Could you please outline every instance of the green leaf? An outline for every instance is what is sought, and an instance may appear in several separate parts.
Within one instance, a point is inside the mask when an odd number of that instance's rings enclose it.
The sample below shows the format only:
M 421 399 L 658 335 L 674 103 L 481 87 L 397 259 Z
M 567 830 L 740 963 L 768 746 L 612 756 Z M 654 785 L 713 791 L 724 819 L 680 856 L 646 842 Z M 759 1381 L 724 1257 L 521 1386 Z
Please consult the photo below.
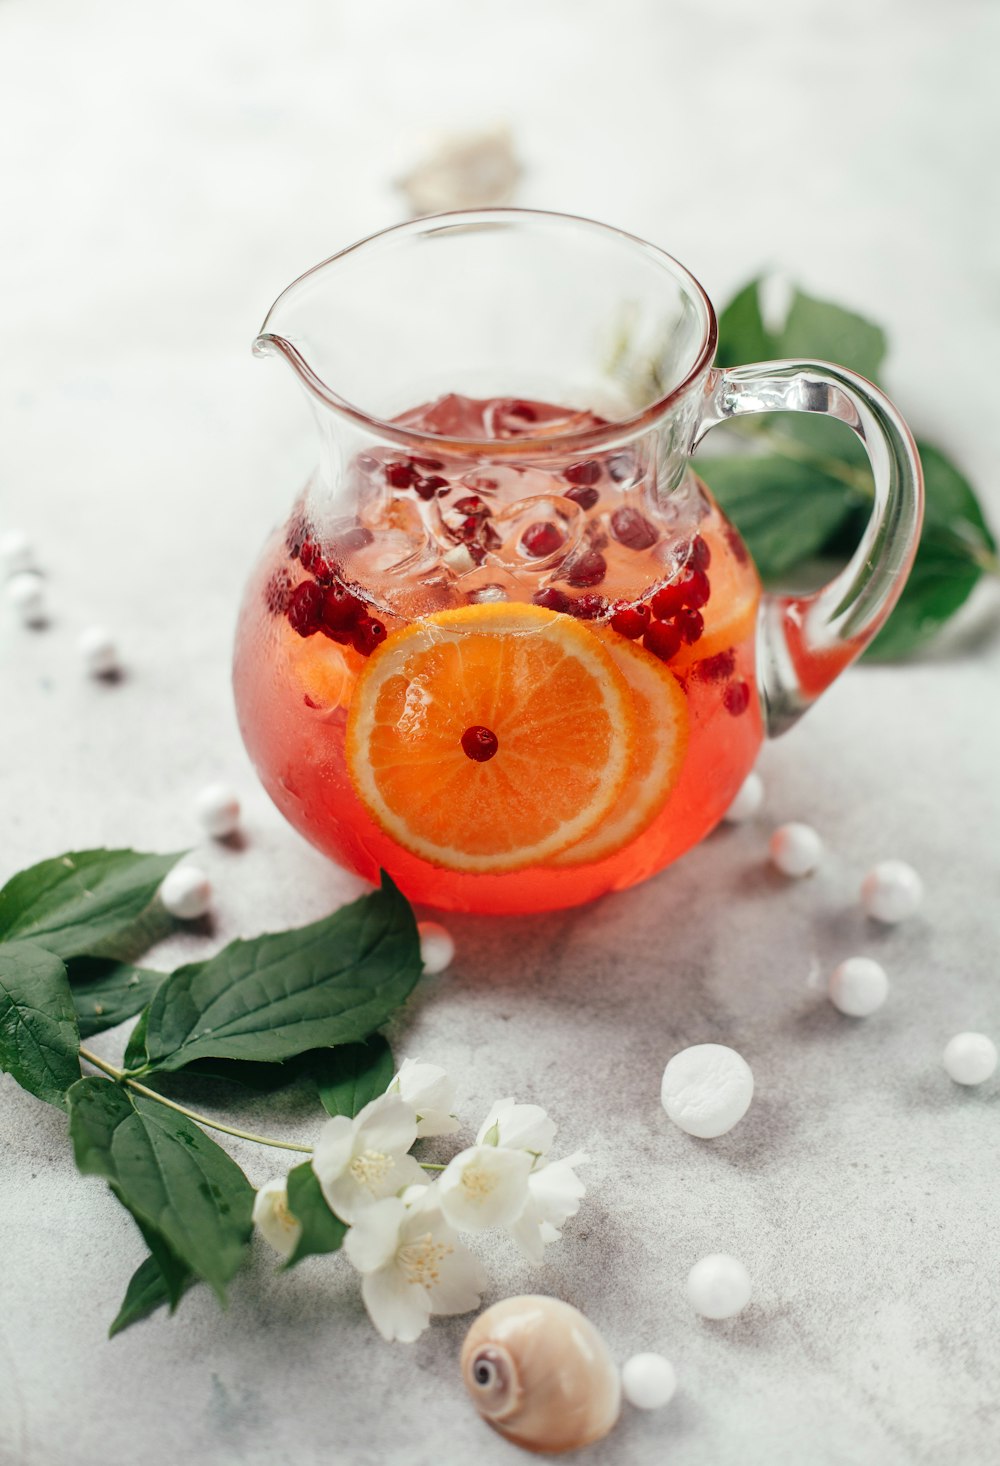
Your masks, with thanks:
M 779 355 L 775 340 L 764 324 L 760 304 L 760 278 L 751 281 L 738 292 L 718 316 L 719 331 L 716 361 L 719 366 L 727 368 L 769 360 Z
M 123 1059 L 123 1067 L 125 1071 L 135 1071 L 145 1069 L 148 1063 L 148 1058 L 146 1050 L 146 1035 L 149 1013 L 148 1006 L 141 1013 L 137 1022 L 130 1035 L 125 1048 Z
M 150 1255 L 138 1268 L 130 1281 L 121 1307 L 109 1329 L 109 1339 L 167 1304 L 173 1312 L 177 1302 L 171 1300 L 175 1285 L 168 1283 L 164 1272 L 156 1258 Z M 177 1260 L 177 1267 L 183 1270 L 181 1288 L 182 1292 L 195 1281 L 192 1274 Z
M 738 527 L 764 580 L 783 575 L 805 560 L 814 558 L 858 503 L 860 497 L 844 483 L 793 459 L 772 455 L 694 460 L 698 474 L 706 481 L 722 508 Z
M 45 948 L 28 942 L 0 943 L 0 1068 L 8 1072 L 24 1089 L 50 1104 L 65 1109 L 67 1089 L 80 1079 L 78 1026 L 65 968 L 61 959 Z
M 314 1056 L 313 1068 L 322 1105 L 331 1116 L 342 1115 L 352 1118 L 368 1103 L 385 1092 L 395 1075 L 395 1067 L 389 1043 L 380 1035 L 374 1034 L 366 1042 L 345 1044 Z
M 64 959 L 93 952 L 100 944 L 118 936 L 138 918 L 154 898 L 163 878 L 180 856 L 139 853 L 132 850 L 97 850 L 68 853 L 45 861 L 15 875 L 0 891 L 0 939 L 34 940 Z
M 307 1161 L 291 1170 L 287 1181 L 289 1210 L 302 1227 L 302 1232 L 294 1250 L 284 1265 L 287 1270 L 307 1256 L 330 1253 L 340 1249 L 348 1228 L 329 1208 L 311 1164 Z
M 408 903 L 384 872 L 382 889 L 307 927 L 230 944 L 211 961 L 178 969 L 158 990 L 150 1006 L 145 1045 L 152 1067 L 165 1071 L 180 1069 L 193 1060 L 212 1057 L 279 1062 L 311 1049 L 359 1041 L 388 1019 L 411 992 L 422 970 L 416 922 Z
M 107 958 L 80 957 L 73 960 L 67 965 L 73 1000 L 79 1022 L 80 1036 L 84 1039 L 116 1026 L 134 1016 L 146 1005 L 165 976 L 162 972 L 139 968 Z
M 106 1177 L 114 1194 L 133 1215 L 163 1272 L 173 1257 L 211 1285 L 222 1302 L 226 1286 L 242 1262 L 250 1235 L 254 1191 L 237 1164 L 190 1119 L 152 1100 L 129 1092 L 108 1079 L 92 1077 L 78 1080 L 69 1091 L 71 1136 L 79 1171 Z
M 873 660 L 894 660 L 912 653 L 933 637 L 968 597 L 982 573 L 980 568 L 970 557 L 967 545 L 950 530 L 932 524 L 925 528 L 912 571 L 901 596 L 887 624 L 868 650 L 867 656 Z
M 796 289 L 782 329 L 776 339 L 775 347 L 779 356 L 788 358 L 805 357 L 835 363 L 856 372 L 872 381 L 877 381 L 886 351 L 886 337 L 881 328 L 860 315 L 833 303 L 820 300 Z
M 973 490 L 967 479 L 942 451 L 925 442 L 917 441 L 924 474 L 925 490 L 925 523 L 930 526 L 947 528 L 968 545 L 971 554 L 985 551 L 986 556 L 996 553 L 997 545 Z

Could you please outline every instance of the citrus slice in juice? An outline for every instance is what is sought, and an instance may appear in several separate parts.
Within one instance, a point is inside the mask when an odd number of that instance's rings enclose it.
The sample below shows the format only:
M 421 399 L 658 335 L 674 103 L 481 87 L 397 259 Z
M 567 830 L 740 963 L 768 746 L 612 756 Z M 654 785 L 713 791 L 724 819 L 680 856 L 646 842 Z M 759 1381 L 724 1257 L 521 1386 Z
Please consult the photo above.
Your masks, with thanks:
M 629 685 L 637 730 L 625 785 L 614 807 L 594 830 L 549 862 L 554 866 L 567 866 L 595 862 L 618 851 L 644 831 L 662 809 L 679 778 L 687 748 L 689 720 L 686 696 L 674 675 L 661 661 L 610 629 L 599 634 Z
M 704 620 L 704 632 L 696 643 L 683 646 L 671 660 L 671 666 L 676 670 L 682 670 L 730 648 L 738 646 L 753 633 L 760 596 L 760 582 L 749 555 L 741 562 L 727 542 L 724 533 L 716 523 L 699 530 L 711 550 L 711 562 L 707 572 L 711 586 L 711 596 L 701 612 Z
M 289 665 L 293 681 L 299 687 L 305 705 L 315 711 L 330 712 L 348 703 L 355 675 L 352 663 L 361 660 L 349 650 L 319 635 L 305 640 L 294 635 L 289 638 Z
M 629 686 L 602 641 L 572 618 L 531 604 L 485 603 L 437 613 L 389 636 L 358 677 L 347 725 L 347 765 L 356 791 L 378 825 L 402 846 L 438 866 L 466 872 L 510 872 L 545 862 L 592 831 L 616 804 L 630 772 L 635 723 Z

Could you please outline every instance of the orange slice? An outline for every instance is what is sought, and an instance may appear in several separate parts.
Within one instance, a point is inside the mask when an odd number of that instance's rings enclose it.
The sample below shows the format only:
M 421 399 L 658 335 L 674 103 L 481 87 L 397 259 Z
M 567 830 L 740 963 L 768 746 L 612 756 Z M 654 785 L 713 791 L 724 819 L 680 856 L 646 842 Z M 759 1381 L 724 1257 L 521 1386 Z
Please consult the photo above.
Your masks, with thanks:
M 671 667 L 679 671 L 718 653 L 737 646 L 751 635 L 755 626 L 760 594 L 760 582 L 752 562 L 740 563 L 716 523 L 699 529 L 709 546 L 712 557 L 708 573 L 711 585 L 710 599 L 702 609 L 704 633 L 695 644 L 683 646 L 671 660 Z
M 595 830 L 549 862 L 555 866 L 577 865 L 597 861 L 622 849 L 646 829 L 661 810 L 680 777 L 688 742 L 689 721 L 687 699 L 675 676 L 660 660 L 611 630 L 598 633 L 630 686 L 637 730 L 624 789 L 614 807 Z
M 629 687 L 603 642 L 572 618 L 529 604 L 485 603 L 434 614 L 388 637 L 360 674 L 348 719 L 346 745 L 348 770 L 358 794 L 379 826 L 402 846 L 434 864 L 466 872 L 514 871 L 545 862 L 592 831 L 618 801 L 631 766 L 634 718 Z M 477 729 L 494 735 L 495 751 L 479 759 L 465 751 L 463 735 Z
M 347 705 L 355 678 L 354 664 L 361 660 L 353 651 L 319 635 L 304 639 L 292 633 L 289 642 L 289 659 L 291 674 L 307 707 L 315 711 L 330 712 L 338 707 Z

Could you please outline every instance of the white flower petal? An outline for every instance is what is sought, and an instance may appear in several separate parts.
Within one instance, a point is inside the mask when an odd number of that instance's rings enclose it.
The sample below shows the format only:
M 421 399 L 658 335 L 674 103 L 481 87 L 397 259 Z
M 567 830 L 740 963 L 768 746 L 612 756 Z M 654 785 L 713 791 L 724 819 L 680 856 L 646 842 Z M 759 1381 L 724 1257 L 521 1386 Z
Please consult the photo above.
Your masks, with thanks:
M 302 1226 L 288 1209 L 286 1178 L 277 1178 L 268 1182 L 258 1190 L 254 1201 L 252 1219 L 264 1238 L 279 1255 L 287 1259 L 293 1252 L 301 1236 Z
M 530 1197 L 519 1216 L 507 1226 L 508 1232 L 526 1258 L 536 1264 L 543 1262 L 544 1252 L 544 1243 L 541 1233 L 540 1219 L 533 1201 Z
M 585 1162 L 587 1158 L 581 1151 L 571 1156 L 554 1162 L 540 1164 L 529 1177 L 529 1191 L 541 1220 L 549 1223 L 556 1228 L 561 1227 L 566 1220 L 578 1213 L 580 1200 L 586 1193 L 586 1186 L 576 1175 L 573 1167 Z
M 347 1116 L 337 1116 L 328 1120 L 321 1129 L 312 1155 L 312 1167 L 321 1185 L 339 1175 L 349 1164 L 352 1153 L 354 1125 Z
M 455 1133 L 461 1126 L 452 1112 L 454 1105 L 454 1085 L 443 1068 L 416 1060 L 405 1059 L 387 1092 L 399 1094 L 404 1101 L 411 1105 L 417 1115 L 417 1137 L 422 1138 Z
M 396 1268 L 389 1266 L 364 1276 L 362 1283 L 362 1296 L 368 1313 L 380 1334 L 388 1341 L 414 1342 L 429 1324 L 430 1304 L 426 1290 L 421 1286 L 408 1282 Z
M 381 1199 L 396 1196 L 412 1185 L 423 1185 L 427 1175 L 412 1156 L 387 1154 L 379 1151 L 363 1150 L 355 1156 L 349 1168 L 338 1177 L 321 1184 L 324 1195 L 332 1210 L 344 1221 L 354 1224 L 364 1211 Z
M 531 1168 L 531 1157 L 525 1152 L 487 1146 L 472 1146 L 452 1159 L 437 1184 L 441 1208 L 448 1222 L 460 1230 L 476 1232 L 507 1223 L 520 1213 L 527 1197 L 528 1176 Z
M 544 1155 L 551 1145 L 558 1128 L 541 1106 L 517 1104 L 511 1097 L 495 1103 L 477 1135 L 477 1144 L 485 1144 L 487 1135 L 496 1127 L 497 1143 L 501 1147 L 528 1151 L 536 1155 Z
M 472 1255 L 464 1245 L 456 1240 L 451 1243 L 453 1249 L 440 1265 L 440 1279 L 428 1289 L 431 1312 L 440 1315 L 452 1315 L 464 1313 L 477 1309 L 480 1304 L 480 1296 L 488 1281 L 485 1269 L 477 1258 Z
M 375 1202 L 363 1210 L 344 1237 L 343 1250 L 352 1264 L 360 1273 L 371 1273 L 383 1268 L 394 1256 L 398 1246 L 400 1229 L 406 1215 L 406 1208 L 402 1200 L 392 1197 Z
M 416 1138 L 416 1121 L 413 1108 L 396 1094 L 385 1094 L 368 1103 L 354 1118 L 355 1150 L 371 1150 L 384 1153 L 405 1152 L 411 1148 Z

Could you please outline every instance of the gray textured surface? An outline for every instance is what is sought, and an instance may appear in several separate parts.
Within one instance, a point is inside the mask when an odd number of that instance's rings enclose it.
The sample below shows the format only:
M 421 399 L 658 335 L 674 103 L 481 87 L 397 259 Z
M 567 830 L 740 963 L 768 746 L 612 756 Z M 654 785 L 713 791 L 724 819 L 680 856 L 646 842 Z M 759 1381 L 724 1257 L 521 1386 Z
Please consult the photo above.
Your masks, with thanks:
M 256 546 L 299 482 L 310 448 L 291 388 L 249 358 L 246 345 L 273 294 L 301 268 L 398 213 L 387 184 L 418 124 L 513 116 L 530 171 L 520 201 L 600 215 L 665 243 L 720 297 L 764 262 L 879 315 L 897 344 L 892 385 L 921 427 L 958 453 L 1000 514 L 991 390 L 976 361 L 996 351 L 997 297 L 988 244 L 997 216 L 975 142 L 997 119 L 987 68 L 999 34 L 992 6 L 912 4 L 770 5 L 763 19 L 742 5 L 515 3 L 488 13 L 466 5 L 346 4 L 175 6 L 164 12 L 11 0 L 0 11 L 3 269 L 9 285 L 0 371 L 0 528 L 19 523 L 43 546 L 56 620 L 47 633 L 0 630 L 0 876 L 65 847 L 110 843 L 175 849 L 196 839 L 189 800 L 208 778 L 225 774 L 245 791 L 247 848 L 201 850 L 218 886 L 214 929 L 176 938 L 156 958 L 166 965 L 232 936 L 318 916 L 357 888 L 302 844 L 256 790 L 235 733 L 226 668 L 238 587 Z M 605 1330 L 616 1355 L 661 1348 L 677 1363 L 681 1391 L 665 1413 L 628 1417 L 589 1462 L 697 1466 L 867 1466 L 998 1459 L 998 1083 L 961 1093 L 939 1067 L 943 1042 L 963 1027 L 1000 1033 L 998 986 L 998 650 L 984 594 L 954 655 L 905 669 L 853 671 L 794 734 L 764 753 L 769 803 L 757 825 L 721 832 L 656 882 L 582 912 L 521 922 L 454 921 L 460 952 L 452 972 L 427 983 L 393 1036 L 398 1049 L 448 1066 L 470 1126 L 505 1092 L 546 1104 L 561 1124 L 560 1142 L 592 1153 L 582 1211 L 538 1274 L 501 1246 L 488 1256 L 495 1297 L 534 1288 L 574 1300 Z M 281 1278 L 261 1249 L 221 1314 L 205 1291 L 109 1345 L 105 1328 L 144 1249 L 131 1223 L 98 1183 L 75 1175 L 59 1115 L 0 1078 L 0 1461 L 5 1466 L 87 1466 L 139 1456 L 147 1463 L 506 1463 L 517 1453 L 478 1423 L 456 1379 L 464 1319 L 437 1323 L 413 1348 L 384 1346 L 367 1323 L 347 1264 L 316 1260 Z M 710 1039 L 735 1044 L 754 1066 L 758 1096 L 730 1137 L 700 1144 L 670 1127 L 657 1102 L 662 1064 L 678 1047 Z M 861 873 L 883 855 L 911 859 L 929 883 L 923 916 L 893 933 L 866 928 L 854 902 Z M 744 1318 L 711 1326 L 690 1314 L 682 1283 L 693 1259 L 720 1248 L 743 1256 L 757 1283 Z M 821 996 L 822 975 L 852 952 L 877 954 L 894 984 L 886 1009 L 865 1023 L 840 1018 Z M 789 887 L 762 859 L 770 823 L 795 816 L 816 823 L 831 852 L 817 877 Z M 308 1139 L 318 1119 L 303 1095 L 259 1105 L 205 1089 L 200 1099 L 241 1123 Z M 117 688 L 88 683 L 75 664 L 75 633 L 96 618 L 119 631 L 130 674 Z M 270 1153 L 238 1153 L 256 1183 L 272 1174 Z

